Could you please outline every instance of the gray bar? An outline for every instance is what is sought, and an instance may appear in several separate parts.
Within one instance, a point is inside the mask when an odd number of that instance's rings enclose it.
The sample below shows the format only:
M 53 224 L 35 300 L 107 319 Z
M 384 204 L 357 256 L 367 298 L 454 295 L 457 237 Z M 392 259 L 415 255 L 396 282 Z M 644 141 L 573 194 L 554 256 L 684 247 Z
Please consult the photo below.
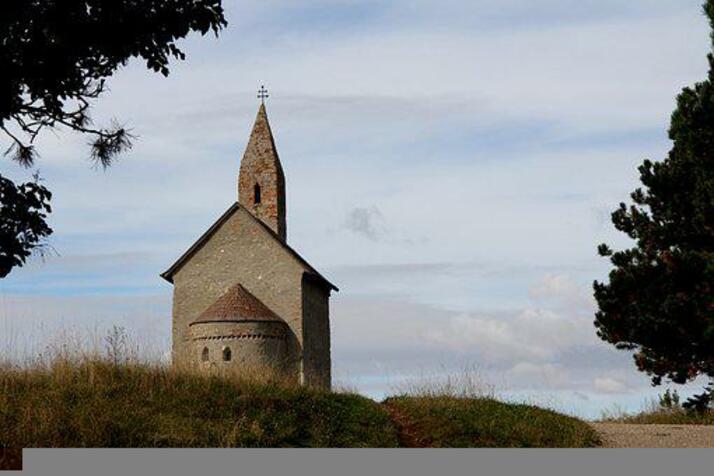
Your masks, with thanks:
M 669 476 L 683 474 L 690 476 L 711 476 L 714 465 L 714 452 L 710 449 L 411 449 L 106 449 L 30 449 L 24 451 L 24 475 L 51 476 L 125 476 L 129 475 L 208 476 L 229 475 L 264 476 L 366 476 L 370 475 L 399 476 L 472 476 L 476 475 L 499 476 L 541 476 L 598 476 L 615 475 L 638 476 Z

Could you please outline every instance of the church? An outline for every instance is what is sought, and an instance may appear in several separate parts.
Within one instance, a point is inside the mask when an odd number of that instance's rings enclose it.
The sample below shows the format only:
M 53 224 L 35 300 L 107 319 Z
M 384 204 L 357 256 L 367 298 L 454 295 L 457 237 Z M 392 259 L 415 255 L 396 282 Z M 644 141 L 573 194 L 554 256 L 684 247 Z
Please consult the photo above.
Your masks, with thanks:
M 160 276 L 173 284 L 172 335 L 172 359 L 174 365 L 197 367 L 208 372 L 221 370 L 281 373 L 304 385 L 329 388 L 331 383 L 329 300 L 331 292 L 339 290 L 287 244 L 285 178 L 269 123 L 264 102 L 265 91 L 261 88 L 261 104 L 241 162 L 238 177 L 238 198 L 182 256 Z

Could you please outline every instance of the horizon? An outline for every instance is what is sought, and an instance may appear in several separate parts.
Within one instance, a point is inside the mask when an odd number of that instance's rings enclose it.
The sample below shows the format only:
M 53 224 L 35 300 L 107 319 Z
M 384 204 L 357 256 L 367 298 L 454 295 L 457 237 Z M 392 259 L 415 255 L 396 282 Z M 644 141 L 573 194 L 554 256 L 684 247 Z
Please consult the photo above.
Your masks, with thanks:
M 62 330 L 104 333 L 114 325 L 122 326 L 150 352 L 170 350 L 171 286 L 159 277 L 237 198 L 238 165 L 260 102 L 255 93 L 263 83 L 271 95 L 265 103 L 286 177 L 288 243 L 340 289 L 331 299 L 333 381 L 378 399 L 406 380 L 432 375 L 456 375 L 472 367 L 505 398 L 528 400 L 592 419 L 615 406 L 634 412 L 669 386 L 651 388 L 648 377 L 636 370 L 631 355 L 599 340 L 595 333 L 592 281 L 605 279 L 611 264 L 596 253 L 602 241 L 622 249 L 630 242 L 610 224 L 609 215 L 639 185 L 637 167 L 646 158 L 662 161 L 672 145 L 666 134 L 678 92 L 706 77 L 710 37 L 700 0 L 658 0 L 646 2 L 586 1 L 569 8 L 564 0 L 549 0 L 534 7 L 523 0 L 458 2 L 359 2 L 352 0 L 324 0 L 298 6 L 284 0 L 261 1 L 225 2 L 229 27 L 217 38 L 192 36 L 180 43 L 188 60 L 173 63 L 168 79 L 150 73 L 135 60 L 108 81 L 111 91 L 96 103 L 95 121 L 104 125 L 114 117 L 126 122 L 140 139 L 105 172 L 90 165 L 85 139 L 74 133 L 44 134 L 37 143 L 41 158 L 30 171 L 3 160 L 0 172 L 14 180 L 27 180 L 37 168 L 53 193 L 50 243 L 59 254 L 29 262 L 0 281 L 0 346 L 10 359 L 37 352 Z M 695 384 L 677 388 L 684 397 L 701 389 Z

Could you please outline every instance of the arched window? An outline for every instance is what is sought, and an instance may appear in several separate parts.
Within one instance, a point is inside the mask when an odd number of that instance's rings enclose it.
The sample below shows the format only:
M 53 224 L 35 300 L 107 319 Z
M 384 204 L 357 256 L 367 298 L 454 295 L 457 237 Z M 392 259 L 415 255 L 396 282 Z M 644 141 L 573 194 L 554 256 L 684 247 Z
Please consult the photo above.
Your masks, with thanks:
M 254 204 L 260 204 L 261 202 L 261 189 L 260 185 L 256 183 L 254 186 Z
M 209 360 L 209 349 L 206 347 L 204 347 L 201 354 L 201 361 L 204 362 L 208 362 Z
M 232 353 L 230 347 L 225 347 L 223 350 L 223 355 L 222 353 L 223 359 L 223 361 L 231 361 L 232 357 Z

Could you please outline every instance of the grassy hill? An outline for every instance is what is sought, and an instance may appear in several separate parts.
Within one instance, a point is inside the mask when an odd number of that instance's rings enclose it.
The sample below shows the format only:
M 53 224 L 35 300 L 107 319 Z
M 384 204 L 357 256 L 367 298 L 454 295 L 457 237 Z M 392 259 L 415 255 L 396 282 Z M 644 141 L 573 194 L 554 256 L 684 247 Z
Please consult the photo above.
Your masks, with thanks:
M 545 446 L 570 447 L 597 445 L 597 438 L 590 426 L 576 419 L 531 406 L 506 404 L 495 400 L 446 397 L 393 397 L 380 404 L 362 396 L 293 387 L 277 382 L 243 381 L 184 373 L 163 367 L 131 364 L 117 365 L 100 360 L 78 363 L 56 362 L 50 366 L 27 369 L 0 368 L 0 447 L 324 447 L 473 446 L 532 447 Z
M 578 419 L 530 405 L 504 403 L 491 398 L 458 398 L 447 396 L 435 396 L 415 397 L 401 396 L 387 399 L 384 403 L 397 425 L 403 440 L 411 446 L 423 447 L 590 447 L 599 445 L 598 436 L 590 426 Z

